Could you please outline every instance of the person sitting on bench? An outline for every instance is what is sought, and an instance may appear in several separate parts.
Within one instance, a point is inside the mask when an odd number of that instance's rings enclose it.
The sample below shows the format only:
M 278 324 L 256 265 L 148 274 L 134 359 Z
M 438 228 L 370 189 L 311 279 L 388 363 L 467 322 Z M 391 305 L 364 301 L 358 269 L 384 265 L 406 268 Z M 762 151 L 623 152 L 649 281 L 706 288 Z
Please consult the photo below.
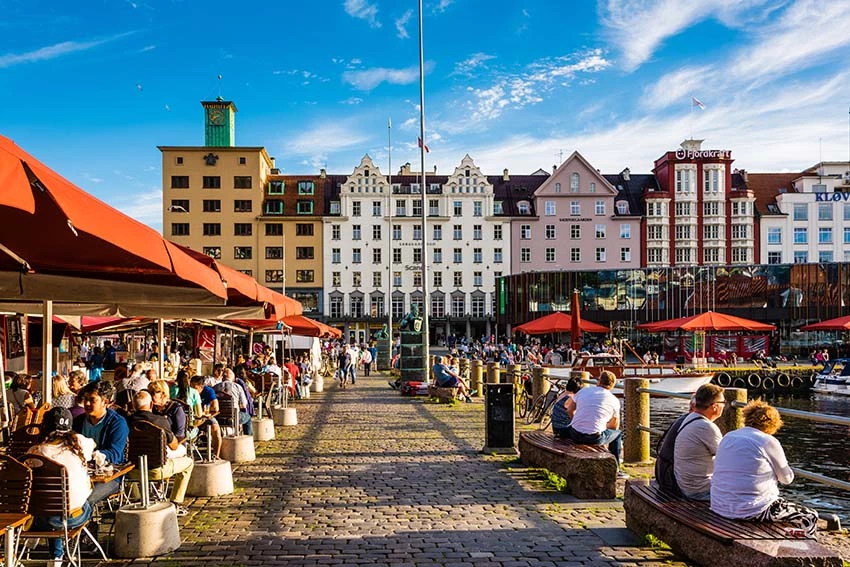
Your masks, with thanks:
M 607 370 L 600 373 L 596 386 L 583 388 L 576 393 L 574 397 L 566 401 L 566 408 L 572 420 L 568 430 L 568 437 L 576 443 L 584 445 L 606 445 L 617 461 L 617 478 L 628 478 L 628 474 L 620 470 L 622 442 L 620 426 L 620 402 L 611 392 L 616 382 L 616 376 L 611 372 Z
M 432 370 L 434 374 L 436 385 L 441 388 L 458 388 L 459 393 L 463 396 L 466 402 L 471 402 L 470 392 L 461 377 L 448 366 L 445 362 L 445 357 L 438 357 L 437 361 Z
M 725 401 L 723 388 L 713 384 L 705 384 L 698 389 L 693 398 L 693 411 L 687 415 L 678 428 L 674 444 L 674 474 L 679 489 L 686 498 L 693 500 L 706 501 L 710 500 L 711 479 L 714 467 L 714 460 L 722 435 L 715 422 L 723 413 Z
M 725 434 L 718 447 L 711 484 L 710 510 L 726 518 L 764 522 L 779 521 L 789 522 L 800 528 L 807 537 L 815 537 L 819 513 L 815 511 L 780 497 L 778 484 L 790 484 L 794 478 L 794 474 L 787 461 L 783 448 L 774 435 L 783 424 L 778 411 L 764 401 L 756 400 L 749 403 L 743 410 L 745 427 Z

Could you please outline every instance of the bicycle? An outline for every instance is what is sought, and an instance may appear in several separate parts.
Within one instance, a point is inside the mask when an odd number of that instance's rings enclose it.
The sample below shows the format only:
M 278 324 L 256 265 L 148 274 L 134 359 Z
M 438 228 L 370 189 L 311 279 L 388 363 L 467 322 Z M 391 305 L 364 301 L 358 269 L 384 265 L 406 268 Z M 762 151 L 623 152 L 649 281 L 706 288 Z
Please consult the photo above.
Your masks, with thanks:
M 516 409 L 517 413 L 521 419 L 526 418 L 533 402 L 531 398 L 532 372 L 531 373 L 532 365 L 526 363 L 520 371 L 520 378 L 515 383 L 515 391 Z
M 526 418 L 526 424 L 530 424 L 538 422 L 541 430 L 547 428 L 551 421 L 551 414 L 553 405 L 556 400 L 565 389 L 565 384 L 560 380 L 553 380 L 546 378 L 550 384 L 550 388 L 547 393 L 536 398 Z

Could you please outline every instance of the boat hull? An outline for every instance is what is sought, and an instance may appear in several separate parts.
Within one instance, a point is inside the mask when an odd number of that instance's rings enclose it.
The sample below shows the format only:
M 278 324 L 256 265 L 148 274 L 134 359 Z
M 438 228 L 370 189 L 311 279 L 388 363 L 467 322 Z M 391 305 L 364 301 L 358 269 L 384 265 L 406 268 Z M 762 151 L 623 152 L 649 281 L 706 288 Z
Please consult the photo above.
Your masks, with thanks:
M 624 372 L 613 390 L 614 394 L 622 395 L 622 389 L 623 385 L 622 378 L 643 378 L 649 380 L 651 389 L 672 393 L 683 394 L 694 394 L 700 386 L 710 383 L 715 373 L 689 373 L 685 374 L 642 372 L 640 368 L 629 368 Z M 573 371 L 583 370 L 573 367 L 548 367 L 550 377 L 569 378 Z

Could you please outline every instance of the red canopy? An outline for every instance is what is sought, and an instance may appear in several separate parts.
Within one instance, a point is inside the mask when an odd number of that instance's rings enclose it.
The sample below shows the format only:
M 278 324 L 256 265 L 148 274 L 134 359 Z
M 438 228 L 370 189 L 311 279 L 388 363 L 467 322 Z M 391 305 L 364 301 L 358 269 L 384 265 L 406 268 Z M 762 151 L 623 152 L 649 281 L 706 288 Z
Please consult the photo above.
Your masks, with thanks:
M 843 330 L 850 330 L 850 315 L 849 315 L 803 326 L 798 330 L 805 331 L 820 331 Z
M 10 253 L 0 254 L 0 269 L 9 272 L 22 269 L 29 273 L 168 286 L 199 288 L 205 290 L 206 303 L 222 304 L 227 295 L 219 274 L 197 262 L 154 230 L 109 206 L 79 188 L 24 151 L 7 138 L 0 136 L 0 241 Z
M 327 325 L 323 323 L 300 315 L 284 317 L 283 322 L 292 329 L 291 334 L 307 336 L 313 336 L 325 338 L 338 338 L 342 336 L 342 332 L 335 328 Z
M 513 329 L 530 335 L 541 334 L 565 332 L 570 332 L 572 325 L 572 315 L 561 312 L 557 312 L 538 318 L 518 326 Z M 584 319 L 580 319 L 580 328 L 582 332 L 595 333 L 608 333 L 609 329 L 602 325 Z
M 773 325 L 712 311 L 708 311 L 697 315 L 637 325 L 637 328 L 647 330 L 651 332 L 661 332 L 678 330 L 687 331 L 771 331 L 775 329 Z

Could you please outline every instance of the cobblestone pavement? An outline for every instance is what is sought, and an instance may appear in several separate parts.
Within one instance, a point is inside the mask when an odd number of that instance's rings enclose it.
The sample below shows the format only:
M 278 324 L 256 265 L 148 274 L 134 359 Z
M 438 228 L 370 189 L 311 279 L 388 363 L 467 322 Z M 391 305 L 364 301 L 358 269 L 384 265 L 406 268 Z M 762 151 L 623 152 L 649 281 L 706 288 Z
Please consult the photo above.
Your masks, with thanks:
M 109 563 L 175 567 L 227 565 L 232 566 L 273 565 L 302 566 L 346 565 L 547 566 L 609 565 L 634 566 L 686 565 L 668 553 L 628 541 L 621 501 L 597 503 L 579 502 L 546 486 L 536 473 L 507 458 L 479 453 L 484 444 L 484 405 L 480 398 L 471 404 L 441 405 L 426 403 L 423 398 L 404 398 L 388 387 L 385 376 L 374 375 L 343 391 L 330 382 L 323 392 L 296 403 L 299 425 L 276 429 L 277 440 L 257 444 L 257 461 L 234 467 L 235 493 L 227 497 L 187 499 L 190 515 L 180 519 L 182 548 L 164 558 Z

